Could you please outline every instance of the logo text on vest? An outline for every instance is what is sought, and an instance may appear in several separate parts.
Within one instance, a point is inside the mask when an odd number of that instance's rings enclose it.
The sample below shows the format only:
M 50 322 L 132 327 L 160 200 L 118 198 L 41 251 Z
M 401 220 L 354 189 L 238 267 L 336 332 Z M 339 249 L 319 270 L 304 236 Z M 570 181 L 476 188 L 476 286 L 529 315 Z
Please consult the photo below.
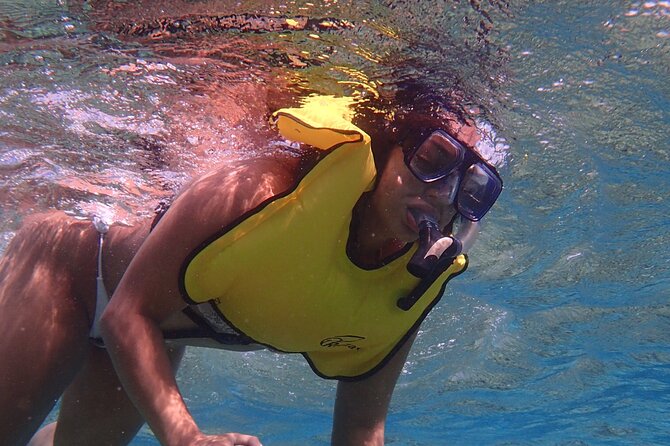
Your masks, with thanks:
M 334 336 L 323 339 L 320 343 L 321 346 L 330 348 L 335 347 L 345 347 L 351 350 L 360 350 L 360 347 L 354 344 L 357 342 L 366 339 L 362 336 L 350 335 L 344 335 L 342 336 Z

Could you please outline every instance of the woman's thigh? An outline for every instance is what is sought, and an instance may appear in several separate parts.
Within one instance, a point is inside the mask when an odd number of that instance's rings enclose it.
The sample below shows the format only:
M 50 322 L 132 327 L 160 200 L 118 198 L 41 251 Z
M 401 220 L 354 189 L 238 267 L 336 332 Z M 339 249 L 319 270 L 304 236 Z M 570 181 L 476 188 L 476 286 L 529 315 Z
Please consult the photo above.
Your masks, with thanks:
M 62 214 L 53 214 L 45 218 L 27 223 L 10 243 L 0 263 L 0 326 L 3 334 L 0 344 L 0 438 L 2 444 L 25 444 L 49 412 L 63 391 L 77 373 L 84 361 L 88 347 L 89 311 L 77 295 L 79 275 L 91 274 L 91 266 L 76 264 L 95 255 L 95 234 L 80 223 L 70 230 L 70 220 Z

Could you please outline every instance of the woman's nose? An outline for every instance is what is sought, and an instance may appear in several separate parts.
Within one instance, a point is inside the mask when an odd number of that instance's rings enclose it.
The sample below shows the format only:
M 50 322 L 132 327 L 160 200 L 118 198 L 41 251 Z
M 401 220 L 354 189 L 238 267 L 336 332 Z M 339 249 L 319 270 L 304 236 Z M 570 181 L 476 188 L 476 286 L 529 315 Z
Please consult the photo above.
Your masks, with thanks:
M 441 180 L 430 183 L 427 183 L 425 192 L 428 199 L 437 201 L 441 205 L 452 205 L 454 202 L 460 181 L 459 175 L 455 172 Z

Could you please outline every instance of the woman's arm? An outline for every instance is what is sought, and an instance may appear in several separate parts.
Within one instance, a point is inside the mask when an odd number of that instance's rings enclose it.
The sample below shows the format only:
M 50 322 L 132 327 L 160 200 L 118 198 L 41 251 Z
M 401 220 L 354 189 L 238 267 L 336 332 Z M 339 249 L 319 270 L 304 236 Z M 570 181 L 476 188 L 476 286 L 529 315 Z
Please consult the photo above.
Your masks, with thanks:
M 403 367 L 416 335 L 416 332 L 405 343 L 382 369 L 371 376 L 362 380 L 350 382 L 342 381 L 338 383 L 334 414 L 332 438 L 332 446 L 384 446 L 384 437 L 385 423 L 389 405 L 398 377 Z
M 260 442 L 254 437 L 238 434 L 207 436 L 201 433 L 183 401 L 169 363 L 160 326 L 163 321 L 186 305 L 179 291 L 179 277 L 182 264 L 189 254 L 205 239 L 267 198 L 282 191 L 286 187 L 285 176 L 272 173 L 276 165 L 257 161 L 249 164 L 231 165 L 196 182 L 174 202 L 170 210 L 147 238 L 130 264 L 101 319 L 102 334 L 116 370 L 130 398 L 144 417 L 163 445 L 234 445 L 259 446 Z

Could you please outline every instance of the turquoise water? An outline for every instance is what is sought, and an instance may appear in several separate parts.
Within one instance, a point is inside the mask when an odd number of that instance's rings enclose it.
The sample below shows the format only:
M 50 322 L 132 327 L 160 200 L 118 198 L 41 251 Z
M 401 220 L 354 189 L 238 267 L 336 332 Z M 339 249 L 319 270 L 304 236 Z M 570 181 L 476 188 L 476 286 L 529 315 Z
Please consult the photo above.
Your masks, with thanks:
M 458 81 L 474 103 L 483 107 L 511 147 L 503 172 L 506 188 L 471 255 L 469 273 L 458 278 L 426 322 L 396 390 L 387 428 L 388 445 L 661 445 L 670 443 L 670 183 L 670 3 L 616 1 L 482 2 L 483 12 L 474 8 L 478 2 L 244 2 L 169 2 L 173 16 L 240 10 L 345 17 L 357 26 L 340 32 L 277 34 L 211 33 L 169 42 L 117 36 L 115 25 L 161 14 L 157 7 L 125 5 L 110 16 L 103 2 L 0 1 L 0 233 L 4 246 L 26 213 L 58 207 L 78 216 L 96 212 L 124 222 L 150 214 L 153 205 L 211 162 L 249 150 L 243 141 L 256 135 L 253 120 L 217 119 L 210 103 L 240 95 L 237 84 L 266 81 L 268 74 L 288 69 L 296 73 L 292 88 L 368 94 L 372 82 L 389 83 L 419 74 L 436 88 Z M 191 349 L 178 379 L 191 409 L 202 426 L 211 431 L 233 430 L 258 434 L 266 445 L 328 445 L 334 384 L 316 378 L 301 358 L 260 352 L 241 354 Z M 158 444 L 145 428 L 133 445 Z M 479 23 L 494 25 L 491 33 L 483 33 Z M 250 114 L 254 104 L 240 107 Z

